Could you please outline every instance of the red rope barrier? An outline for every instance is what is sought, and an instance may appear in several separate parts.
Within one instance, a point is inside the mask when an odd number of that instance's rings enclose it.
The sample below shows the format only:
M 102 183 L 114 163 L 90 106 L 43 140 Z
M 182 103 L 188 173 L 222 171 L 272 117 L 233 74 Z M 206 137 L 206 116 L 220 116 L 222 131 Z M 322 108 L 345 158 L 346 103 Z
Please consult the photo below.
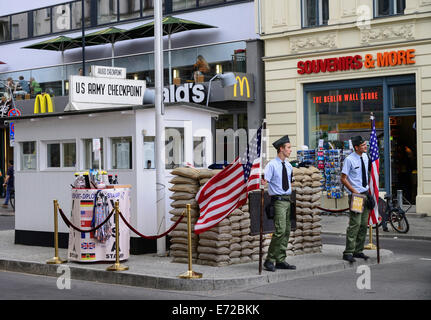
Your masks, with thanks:
M 320 210 L 321 210 L 332 213 L 341 213 L 346 211 L 350 209 L 348 208 L 338 210 L 326 209 L 327 208 L 316 207 Z
M 73 225 L 64 214 L 61 208 L 58 208 L 58 209 L 63 220 L 68 227 L 72 227 L 74 229 L 79 232 L 86 233 L 94 232 L 95 231 L 104 225 L 111 217 L 115 210 L 114 208 L 105 220 L 101 223 L 101 224 L 94 228 L 89 230 L 83 230 Z
M 120 216 L 129 229 L 139 236 L 146 239 L 152 239 L 150 240 L 161 238 L 165 236 L 170 233 L 173 230 L 173 228 L 174 230 L 184 217 L 182 214 L 180 217 L 170 229 L 164 233 L 160 235 L 150 236 L 146 236 L 140 233 L 129 224 L 120 211 Z

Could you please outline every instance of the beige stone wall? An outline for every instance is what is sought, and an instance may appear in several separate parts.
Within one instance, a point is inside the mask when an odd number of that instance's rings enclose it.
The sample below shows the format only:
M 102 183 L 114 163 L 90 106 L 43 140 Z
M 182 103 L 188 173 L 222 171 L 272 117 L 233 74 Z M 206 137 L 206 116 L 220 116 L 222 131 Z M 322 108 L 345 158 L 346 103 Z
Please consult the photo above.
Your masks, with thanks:
M 301 14 L 300 1 L 266 0 L 261 2 L 261 22 L 262 38 L 265 42 L 266 117 L 270 144 L 286 133 L 290 136 L 293 148 L 292 157 L 296 157 L 296 150 L 304 144 L 303 84 L 310 83 L 410 74 L 415 74 L 416 80 L 418 183 L 417 212 L 425 212 L 431 215 L 431 42 L 430 38 L 431 20 L 431 0 L 407 0 L 405 14 L 401 16 L 373 19 L 373 0 L 367 0 L 329 0 L 330 14 L 328 26 L 301 29 Z M 415 64 L 381 68 L 331 72 L 307 75 L 298 75 L 297 70 L 297 61 L 302 60 L 321 59 L 360 54 L 363 58 L 367 53 L 376 57 L 377 52 L 416 49 Z M 371 21 L 360 20 L 359 16 L 367 13 L 367 7 L 371 15 Z M 275 156 L 275 150 L 270 147 L 270 158 Z

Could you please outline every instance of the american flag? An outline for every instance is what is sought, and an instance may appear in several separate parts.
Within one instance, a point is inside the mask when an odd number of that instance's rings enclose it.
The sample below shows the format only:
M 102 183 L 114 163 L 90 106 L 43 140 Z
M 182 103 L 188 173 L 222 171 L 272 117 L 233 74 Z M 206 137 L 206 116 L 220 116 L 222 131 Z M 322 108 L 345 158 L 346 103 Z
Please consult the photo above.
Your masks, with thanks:
M 370 192 L 371 196 L 375 199 L 375 204 L 374 208 L 370 212 L 368 225 L 377 224 L 379 219 L 378 207 L 379 193 L 379 151 L 377 138 L 375 124 L 375 120 L 374 116 L 371 116 L 372 124 L 372 129 L 370 139 L 370 151 L 371 171 L 370 188 Z
M 200 216 L 195 225 L 194 233 L 199 234 L 208 230 L 215 226 L 237 208 L 246 204 L 248 192 L 255 190 L 260 188 L 261 137 L 262 127 L 257 130 L 257 131 L 247 148 L 247 152 L 242 157 L 238 157 L 230 164 L 220 172 L 209 180 L 201 189 L 196 196 L 196 200 L 200 208 Z

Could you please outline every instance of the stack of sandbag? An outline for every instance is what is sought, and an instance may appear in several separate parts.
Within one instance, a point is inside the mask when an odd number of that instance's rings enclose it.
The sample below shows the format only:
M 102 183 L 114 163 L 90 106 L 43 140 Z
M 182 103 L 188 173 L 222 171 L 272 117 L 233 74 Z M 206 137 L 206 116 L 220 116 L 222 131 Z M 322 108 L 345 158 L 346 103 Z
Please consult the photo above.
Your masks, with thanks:
M 252 250 L 253 252 L 251 257 L 253 262 L 254 261 L 259 261 L 260 241 L 260 235 L 253 235 L 255 236 L 250 236 L 251 238 L 251 244 Z M 263 236 L 262 251 L 263 255 L 262 257 L 262 261 L 265 261 L 268 251 L 271 240 L 271 238 L 272 234 L 264 234 Z
M 198 254 L 198 259 L 195 263 L 199 264 L 213 266 L 225 266 L 231 264 L 231 259 L 230 255 L 231 251 L 232 230 L 230 221 L 228 219 L 224 219 L 208 231 L 199 234 L 199 238 L 197 250 Z M 217 174 L 220 170 L 199 169 L 199 178 L 200 188 L 202 188 L 211 178 Z
M 251 231 L 251 222 L 248 203 L 240 208 L 241 213 L 240 215 L 239 226 L 241 241 L 241 255 L 240 262 L 243 263 L 251 262 L 253 253 L 252 236 L 250 235 Z
M 317 208 L 321 202 L 321 184 L 322 176 L 319 170 L 314 167 L 304 168 L 293 168 L 293 175 L 294 181 L 291 186 L 296 190 L 296 206 L 297 230 L 291 233 L 288 249 L 288 255 L 296 255 L 320 252 L 322 247 L 321 236 L 320 212 Z
M 194 229 L 194 225 L 199 217 L 199 209 L 195 197 L 199 189 L 199 171 L 195 169 L 186 167 L 188 168 L 177 168 L 172 171 L 174 177 L 168 182 L 173 185 L 168 189 L 174 193 L 170 197 L 172 200 L 171 205 L 172 209 L 168 212 L 173 216 L 169 219 L 175 223 L 185 211 L 186 214 L 187 203 L 191 205 L 191 220 L 192 230 Z M 171 237 L 170 254 L 173 258 L 173 262 L 188 263 L 188 242 L 187 219 L 187 214 L 174 230 L 170 233 Z M 197 250 L 198 242 L 198 236 L 192 231 L 192 258 L 197 260 L 198 254 Z

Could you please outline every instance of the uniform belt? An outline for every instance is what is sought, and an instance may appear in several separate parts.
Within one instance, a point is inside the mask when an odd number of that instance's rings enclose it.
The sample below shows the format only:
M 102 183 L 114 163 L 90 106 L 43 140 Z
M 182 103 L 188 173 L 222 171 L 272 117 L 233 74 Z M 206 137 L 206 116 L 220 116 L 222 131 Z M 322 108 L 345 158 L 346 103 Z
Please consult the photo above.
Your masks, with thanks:
M 271 198 L 274 202 L 276 200 L 283 201 L 291 201 L 291 195 L 273 195 L 275 196 L 271 196 Z

